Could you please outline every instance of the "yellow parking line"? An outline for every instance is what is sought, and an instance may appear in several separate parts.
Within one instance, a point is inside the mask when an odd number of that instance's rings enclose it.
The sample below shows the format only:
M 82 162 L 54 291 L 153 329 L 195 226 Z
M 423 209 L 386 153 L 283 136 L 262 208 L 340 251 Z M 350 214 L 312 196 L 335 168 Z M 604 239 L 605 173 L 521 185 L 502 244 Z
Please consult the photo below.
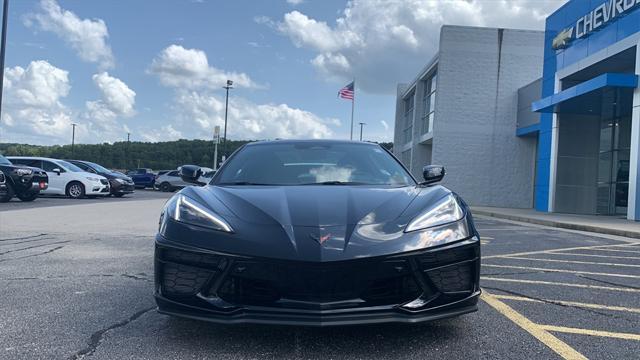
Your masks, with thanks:
M 561 269 L 549 268 L 526 267 L 522 266 L 501 265 L 493 264 L 484 264 L 483 262 L 482 267 L 486 267 L 503 268 L 510 269 L 529 270 L 545 272 L 549 272 L 566 273 L 575 274 L 592 275 L 601 276 L 616 277 L 627 278 L 640 279 L 640 275 L 620 274 L 608 273 L 581 271 Z
M 587 358 L 565 343 L 547 331 L 537 324 L 534 323 L 492 295 L 484 291 L 481 297 L 486 303 L 520 327 L 526 331 L 559 355 L 564 359 L 577 360 L 582 360 Z
M 540 325 L 541 328 L 545 330 L 550 331 L 565 333 L 584 335 L 603 337 L 615 338 L 619 339 L 640 341 L 640 334 L 628 333 L 622 333 L 603 331 L 585 329 L 564 327 L 559 326 L 547 325 Z
M 596 250 L 602 248 L 616 247 L 629 246 L 628 244 L 616 244 L 614 245 L 604 245 L 584 246 L 567 248 L 563 248 L 544 250 L 525 252 L 516 253 L 508 254 L 501 254 L 497 255 L 483 256 L 483 259 L 496 258 L 500 258 L 512 256 L 519 256 L 539 254 L 544 254 L 548 253 L 557 252 L 579 250 Z
M 582 254 L 559 252 L 552 252 L 554 253 L 549 253 L 546 255 L 559 255 L 580 256 L 590 257 L 607 258 L 629 259 L 631 259 L 640 260 L 640 257 L 628 256 L 606 255 L 586 254 Z
M 548 285 L 569 287 L 582 288 L 614 291 L 627 292 L 640 293 L 640 289 L 619 287 L 613 287 L 593 285 L 564 283 L 543 281 L 534 280 L 514 279 L 510 279 L 490 277 L 481 277 L 481 280 L 487 281 L 510 282 L 528 284 Z
M 527 302 L 542 303 L 553 303 L 562 305 L 567 306 L 572 306 L 576 307 L 593 309 L 604 310 L 627 312 L 636 313 L 640 313 L 640 308 L 633 308 L 617 306 L 612 306 L 597 304 L 586 303 L 556 300 L 543 299 L 541 300 L 518 296 L 505 295 L 501 295 L 493 294 L 495 298 L 503 300 L 510 300 Z
M 578 264 L 601 265 L 606 266 L 629 267 L 640 268 L 640 265 L 632 264 L 605 263 L 599 262 L 595 262 L 579 261 L 571 260 L 549 259 L 532 258 L 524 257 L 508 256 L 503 258 L 511 259 L 526 260 L 537 261 L 554 262 L 567 263 Z

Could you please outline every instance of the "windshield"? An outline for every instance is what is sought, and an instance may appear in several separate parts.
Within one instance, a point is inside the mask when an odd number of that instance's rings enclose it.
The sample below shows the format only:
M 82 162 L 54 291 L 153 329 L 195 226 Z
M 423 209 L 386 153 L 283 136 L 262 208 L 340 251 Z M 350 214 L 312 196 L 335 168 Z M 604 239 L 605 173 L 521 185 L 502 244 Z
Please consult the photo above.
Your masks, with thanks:
M 402 166 L 384 150 L 377 145 L 322 142 L 300 142 L 298 143 L 275 143 L 247 146 L 238 152 L 223 169 L 215 183 L 222 185 L 227 184 L 248 185 L 252 184 L 267 185 L 302 185 L 325 184 L 382 185 L 403 186 L 412 185 L 416 183 Z
M 86 171 L 80 168 L 75 165 L 63 160 L 56 160 L 57 164 L 61 165 L 69 171 L 74 172 L 84 172 Z
M 86 162 L 88 165 L 98 172 L 105 173 L 111 173 L 112 171 L 102 166 L 95 163 L 90 162 Z
M 0 164 L 5 165 L 12 165 L 12 164 L 9 160 L 4 157 L 5 156 L 0 155 Z

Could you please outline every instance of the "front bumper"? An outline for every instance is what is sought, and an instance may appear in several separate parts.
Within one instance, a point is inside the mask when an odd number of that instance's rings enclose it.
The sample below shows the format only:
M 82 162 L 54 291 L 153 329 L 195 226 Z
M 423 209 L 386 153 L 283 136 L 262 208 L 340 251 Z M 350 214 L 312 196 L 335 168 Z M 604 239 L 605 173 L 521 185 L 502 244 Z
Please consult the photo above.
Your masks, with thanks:
M 330 262 L 299 262 L 220 254 L 171 242 L 158 235 L 156 243 L 155 264 L 155 295 L 160 313 L 227 324 L 250 323 L 289 325 L 322 326 L 386 323 L 413 323 L 441 319 L 476 311 L 479 294 L 480 244 L 476 238 L 432 249 L 381 257 Z
M 110 180 L 109 182 L 110 188 L 110 193 L 115 195 L 116 194 L 130 194 L 135 192 L 135 184 L 132 182 L 126 182 L 123 184 L 118 182 L 114 180 Z
M 106 181 L 96 182 L 92 182 L 91 181 L 90 186 L 85 186 L 85 194 L 91 196 L 108 196 L 110 193 L 110 188 L 109 183 L 105 180 Z

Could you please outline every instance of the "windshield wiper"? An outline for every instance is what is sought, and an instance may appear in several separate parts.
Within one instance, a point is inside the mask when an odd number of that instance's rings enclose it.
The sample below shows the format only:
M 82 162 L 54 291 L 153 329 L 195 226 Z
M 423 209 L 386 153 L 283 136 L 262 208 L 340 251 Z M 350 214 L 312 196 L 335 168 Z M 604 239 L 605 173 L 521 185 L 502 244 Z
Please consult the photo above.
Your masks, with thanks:
M 238 181 L 234 182 L 229 182 L 219 183 L 215 185 L 248 185 L 263 186 L 267 186 L 272 185 L 274 184 L 255 183 L 253 182 L 241 181 Z
M 359 182 L 338 181 L 337 181 L 326 181 L 322 182 L 309 183 L 299 184 L 301 185 L 368 185 L 367 183 Z

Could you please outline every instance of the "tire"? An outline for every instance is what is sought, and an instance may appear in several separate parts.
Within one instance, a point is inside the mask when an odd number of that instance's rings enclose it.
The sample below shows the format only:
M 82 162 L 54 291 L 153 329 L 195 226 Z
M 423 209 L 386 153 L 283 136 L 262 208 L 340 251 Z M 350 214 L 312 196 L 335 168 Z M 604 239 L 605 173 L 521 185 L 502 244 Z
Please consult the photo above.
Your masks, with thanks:
M 4 196 L 0 197 L 0 201 L 1 203 L 8 202 L 13 198 L 14 194 L 13 186 L 10 183 L 8 179 L 7 178 L 6 184 L 7 188 L 6 193 Z
M 112 195 L 117 198 L 121 198 L 126 194 L 122 193 L 117 193 L 116 194 L 112 194 Z
M 172 191 L 172 187 L 170 183 L 166 182 L 162 182 L 160 185 L 160 191 L 165 192 L 170 192 Z
M 66 195 L 72 198 L 77 199 L 83 198 L 85 195 L 85 188 L 83 184 L 79 182 L 75 181 L 68 183 L 66 190 Z
M 22 201 L 25 202 L 29 202 L 33 201 L 39 196 L 39 192 L 35 192 L 37 193 L 32 193 L 28 195 L 22 194 L 15 195 Z

